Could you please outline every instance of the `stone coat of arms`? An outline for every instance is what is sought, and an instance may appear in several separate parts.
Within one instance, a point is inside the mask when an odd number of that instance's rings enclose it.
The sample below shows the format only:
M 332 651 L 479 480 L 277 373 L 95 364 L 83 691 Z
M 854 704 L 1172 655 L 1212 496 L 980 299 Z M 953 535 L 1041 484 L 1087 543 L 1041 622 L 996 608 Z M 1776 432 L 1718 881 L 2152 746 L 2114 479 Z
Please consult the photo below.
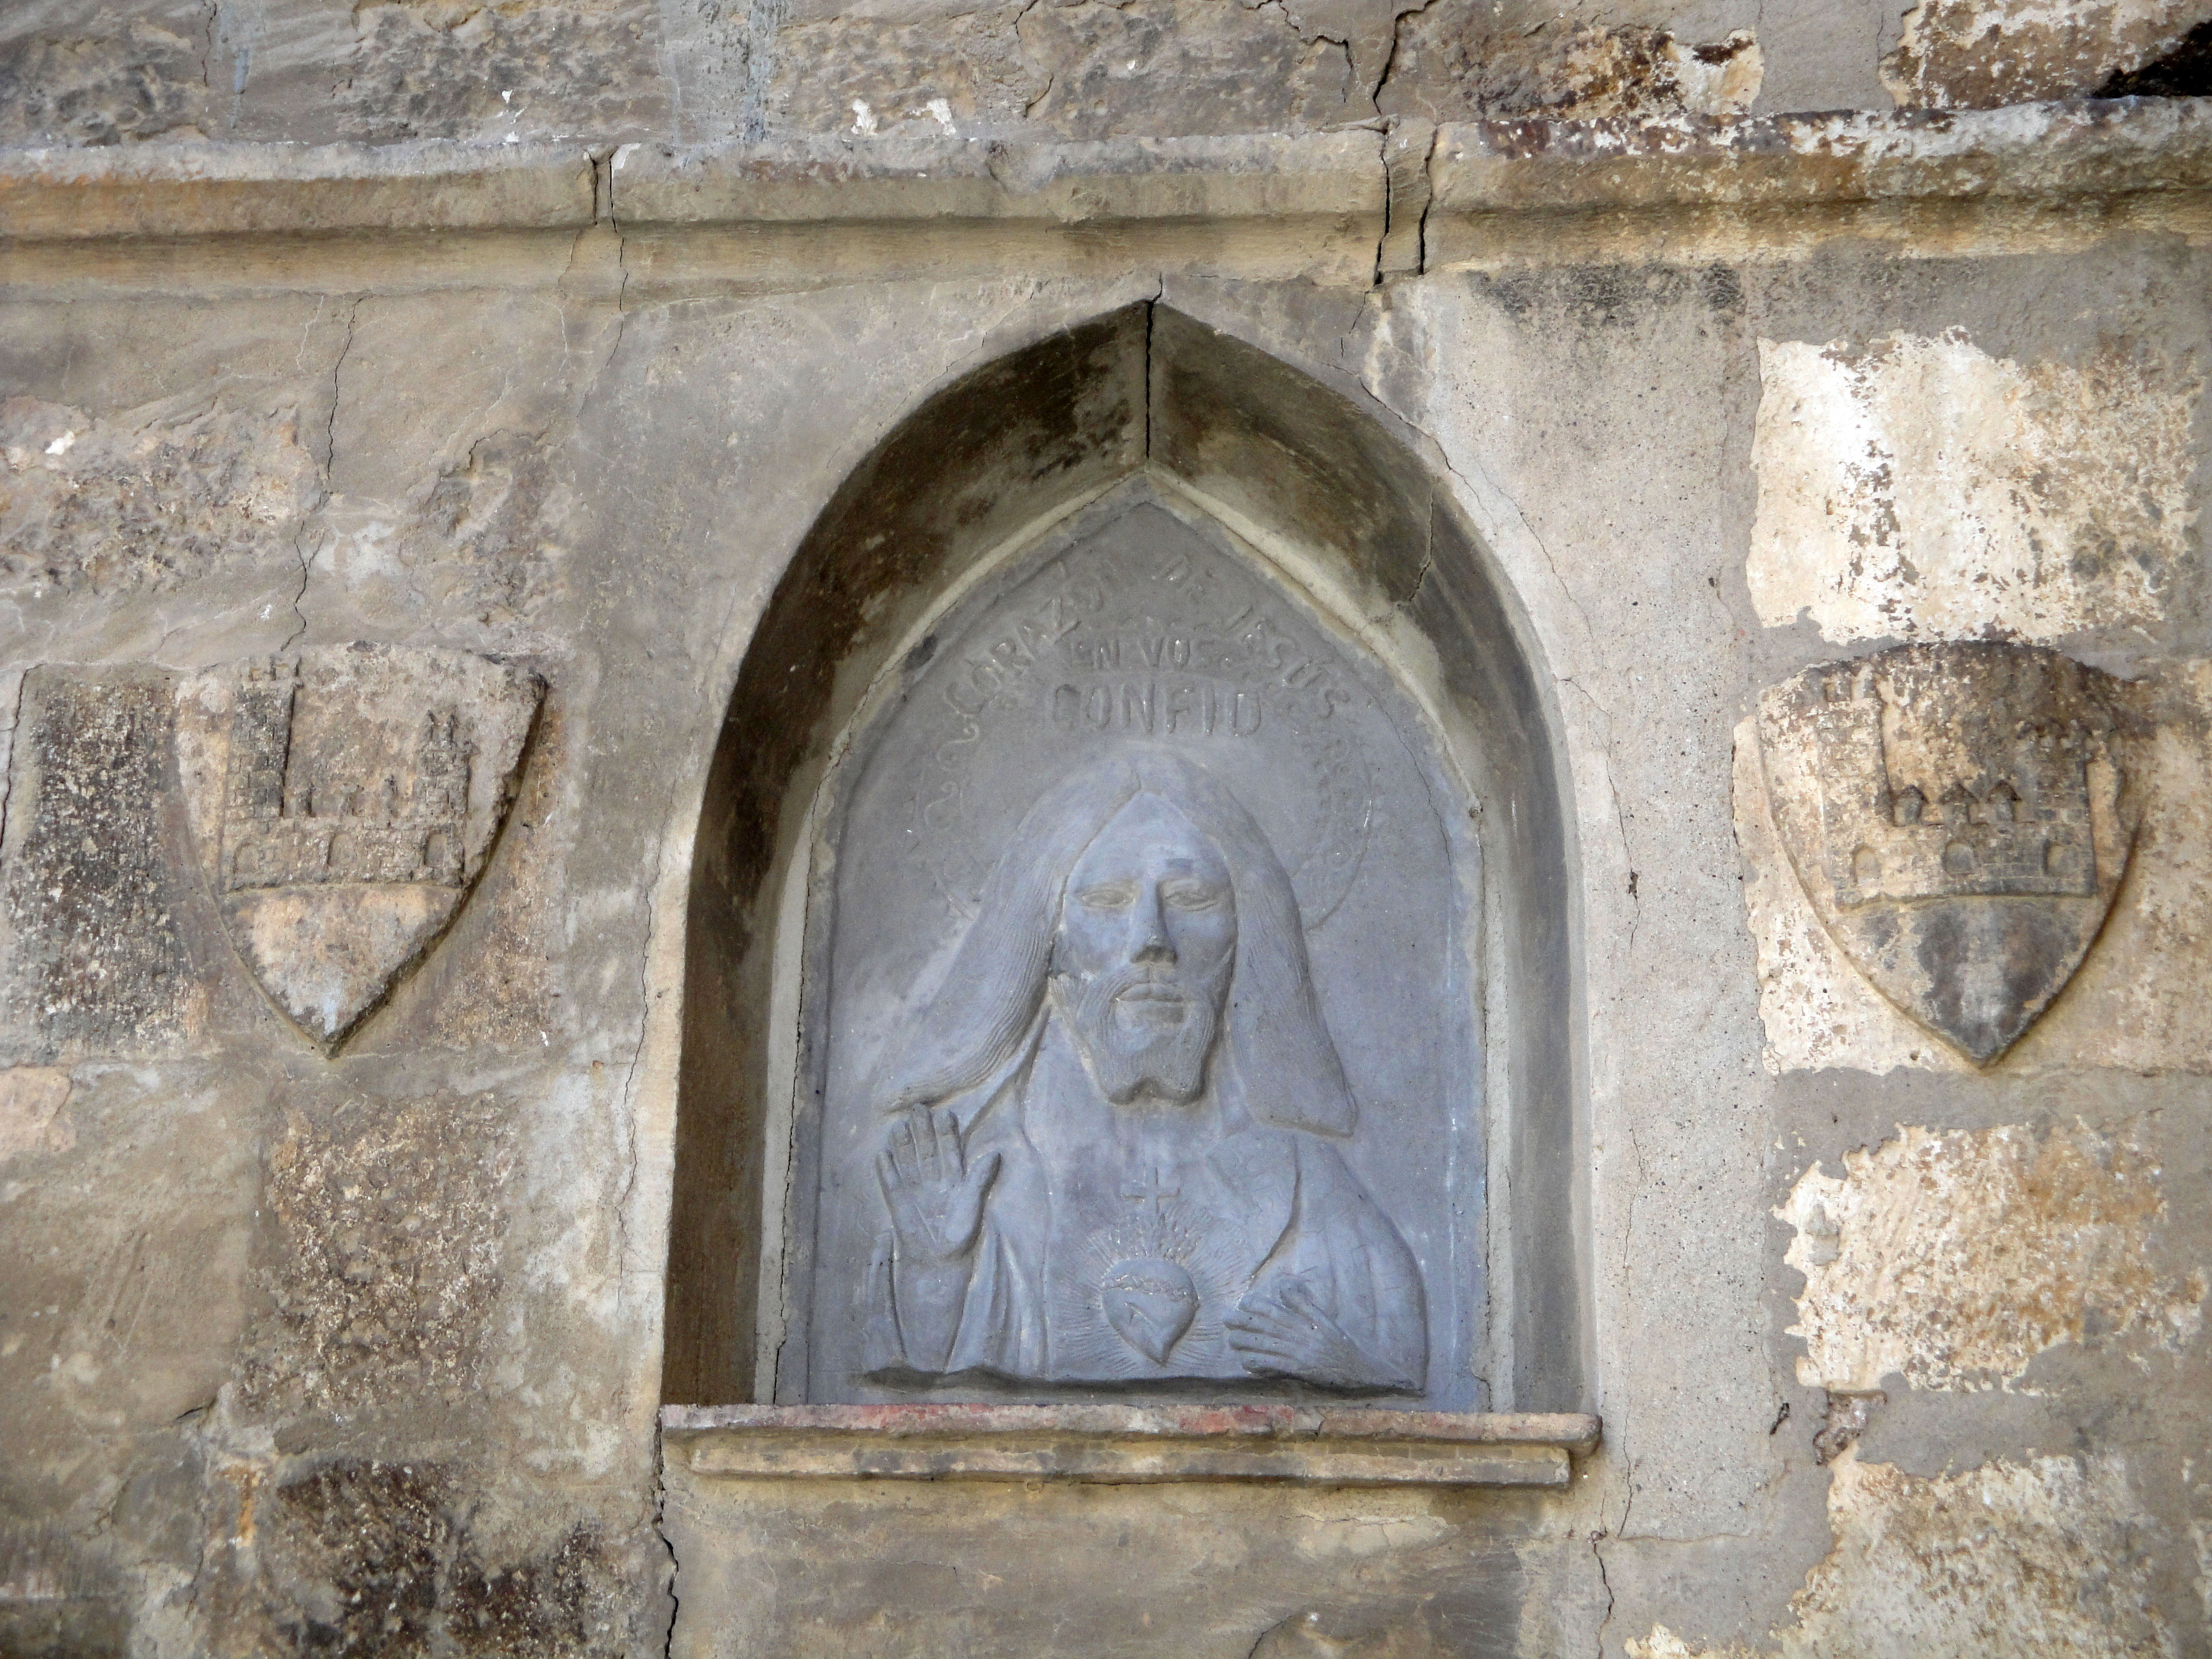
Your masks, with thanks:
M 1841 949 L 1890 1002 L 1979 1064 L 1996 1059 L 2024 1033 L 2067 984 L 2103 928 L 2129 860 L 2137 821 L 2122 768 L 2129 710 L 2125 684 L 2053 651 L 1995 642 L 1902 646 L 1856 661 L 1814 666 L 1764 695 L 1759 715 L 1761 757 L 1777 832 L 1816 915 Z
M 449 926 L 480 873 L 507 813 L 544 688 L 527 670 L 470 653 L 359 643 L 308 650 L 295 661 L 262 660 L 201 676 L 185 686 L 179 732 L 186 799 L 197 853 L 229 934 L 263 991 L 296 1025 L 327 1050 L 340 1043 Z

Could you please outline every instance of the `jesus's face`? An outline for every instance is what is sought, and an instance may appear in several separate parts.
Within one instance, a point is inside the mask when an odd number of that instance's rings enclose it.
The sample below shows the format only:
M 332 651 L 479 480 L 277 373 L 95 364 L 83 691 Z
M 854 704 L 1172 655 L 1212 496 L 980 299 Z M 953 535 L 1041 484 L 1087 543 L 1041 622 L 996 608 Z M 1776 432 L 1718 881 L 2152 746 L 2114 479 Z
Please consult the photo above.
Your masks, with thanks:
M 1066 885 L 1054 950 L 1053 970 L 1060 1003 L 1093 1078 L 1109 1100 L 1121 1104 L 1144 1095 L 1182 1104 L 1200 1094 L 1234 961 L 1237 923 L 1230 872 L 1218 850 L 1172 804 L 1154 794 L 1139 793 L 1111 819 L 1079 859 Z

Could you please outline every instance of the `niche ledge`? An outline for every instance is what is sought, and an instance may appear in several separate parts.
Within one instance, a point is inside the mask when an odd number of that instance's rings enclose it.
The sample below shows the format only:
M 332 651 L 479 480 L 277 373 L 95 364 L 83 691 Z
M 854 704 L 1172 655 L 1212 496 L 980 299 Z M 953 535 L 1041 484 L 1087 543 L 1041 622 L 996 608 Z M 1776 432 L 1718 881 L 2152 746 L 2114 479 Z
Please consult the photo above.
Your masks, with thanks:
M 1244 1481 L 1312 1485 L 1563 1487 L 1571 1480 L 1571 1460 L 1595 1448 L 1601 1422 L 1592 1414 L 1419 1413 L 1283 1406 L 1224 1407 L 928 1405 L 663 1407 L 660 1417 L 665 1456 L 694 1475 L 753 1479 L 905 1479 L 1132 1484 L 1206 1481 Z

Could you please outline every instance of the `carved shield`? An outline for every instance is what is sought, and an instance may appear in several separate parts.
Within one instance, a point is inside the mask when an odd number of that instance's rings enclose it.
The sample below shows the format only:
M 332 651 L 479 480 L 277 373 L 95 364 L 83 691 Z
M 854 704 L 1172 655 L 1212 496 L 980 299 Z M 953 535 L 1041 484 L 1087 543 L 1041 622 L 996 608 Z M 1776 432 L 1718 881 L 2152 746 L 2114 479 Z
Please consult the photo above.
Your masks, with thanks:
M 477 879 L 505 817 L 544 688 L 530 672 L 471 653 L 358 644 L 309 650 L 294 662 L 261 660 L 198 676 L 184 685 L 179 726 L 179 757 L 197 854 L 233 940 L 265 994 L 301 1029 L 327 1049 L 340 1042 L 448 927 Z
M 1902 646 L 1856 661 L 1814 666 L 1763 696 L 1759 725 L 1766 787 L 1778 836 L 1815 912 L 1845 954 L 1894 1006 L 1981 1064 L 2003 1054 L 2063 988 L 2095 940 L 2122 881 L 2136 830 L 2135 805 L 2123 785 L 2129 711 L 2125 684 L 2051 650 L 1996 643 Z

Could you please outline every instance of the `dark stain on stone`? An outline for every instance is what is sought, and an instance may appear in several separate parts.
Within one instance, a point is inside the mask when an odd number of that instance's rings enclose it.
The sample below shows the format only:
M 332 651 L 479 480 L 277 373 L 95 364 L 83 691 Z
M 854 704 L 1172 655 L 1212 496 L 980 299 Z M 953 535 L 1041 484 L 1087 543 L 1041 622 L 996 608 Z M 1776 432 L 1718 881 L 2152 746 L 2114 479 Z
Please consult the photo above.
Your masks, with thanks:
M 1707 266 L 1699 275 L 1699 283 L 1707 304 L 1717 316 L 1733 318 L 1741 316 L 1746 307 L 1746 299 L 1740 274 L 1731 267 L 1723 264 Z
M 129 1650 L 129 1623 L 120 1605 L 107 1600 L 43 1600 L 0 1601 L 0 1654 L 6 1659 L 121 1659 Z
M 1337 397 L 1295 368 L 1164 307 L 1155 320 L 1152 374 L 1155 458 L 1201 487 L 1223 477 L 1266 476 L 1277 512 L 1321 545 L 1341 551 L 1400 603 L 1412 598 L 1429 559 L 1431 485 L 1414 459 L 1371 422 L 1342 418 Z
M 120 1659 L 128 1650 L 129 1622 L 125 1608 L 116 1598 L 111 1574 L 88 1562 L 78 1540 L 58 1530 L 44 1528 L 21 1528 L 0 1524 L 0 1659 Z
M 2164 54 L 2130 70 L 2112 73 L 2097 89 L 2094 96 L 2103 100 L 2131 97 L 2190 98 L 2212 96 L 2212 18 L 2199 22 Z
M 1824 1423 L 1812 1438 L 1816 1463 L 1825 1466 L 1838 1458 L 1860 1438 L 1869 1425 L 1875 1412 L 1887 1402 L 1887 1394 L 1878 1390 L 1863 1394 L 1826 1394 Z
M 2039 1014 L 2073 970 L 2076 956 L 2066 930 L 2057 921 L 2028 908 L 1947 905 L 1928 907 L 1930 920 L 1919 941 L 1918 962 L 1930 988 L 1928 1012 L 1936 1028 L 1954 1037 L 1979 1063 L 2003 1052 Z M 1978 981 L 1993 969 L 2002 986 L 2002 996 L 1991 996 Z
M 388 1659 L 477 1655 L 551 1659 L 591 1650 L 601 1600 L 614 1588 L 603 1544 L 592 1530 L 577 1526 L 549 1555 L 519 1564 L 493 1567 L 482 1559 L 451 1470 L 438 1465 L 353 1461 L 331 1465 L 279 1486 L 262 1525 L 266 1623 L 298 1655 L 376 1654 Z

